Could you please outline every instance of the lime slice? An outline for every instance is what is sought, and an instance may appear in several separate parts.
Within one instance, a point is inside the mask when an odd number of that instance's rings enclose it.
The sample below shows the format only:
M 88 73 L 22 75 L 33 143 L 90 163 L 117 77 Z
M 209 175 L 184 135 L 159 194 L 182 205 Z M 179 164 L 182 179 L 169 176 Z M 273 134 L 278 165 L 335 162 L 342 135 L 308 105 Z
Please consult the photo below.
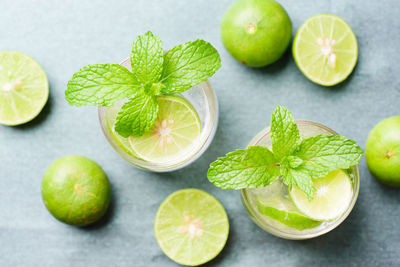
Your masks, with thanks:
M 313 180 L 315 189 L 314 197 L 313 200 L 309 201 L 304 193 L 297 187 L 293 187 L 289 193 L 291 200 L 292 198 L 293 203 L 301 213 L 315 220 L 325 221 L 334 220 L 344 213 L 350 204 L 352 197 L 352 184 L 348 175 L 342 170 L 336 170 L 331 172 L 325 177 Z
M 263 215 L 273 219 L 287 226 L 301 231 L 307 229 L 314 228 L 320 225 L 321 222 L 310 219 L 301 214 L 300 213 L 293 204 L 288 195 L 288 187 L 280 180 L 278 180 L 272 184 L 268 186 L 263 188 L 253 189 L 257 192 L 256 203 L 257 208 L 259 213 Z
M 345 80 L 350 75 L 356 64 L 358 55 L 358 49 L 357 40 L 349 25 L 342 18 L 328 14 L 321 14 L 309 18 L 299 29 L 294 40 L 293 47 L 293 56 L 299 68 L 303 73 L 307 77 L 312 81 L 318 84 L 326 86 L 333 86 Z
M 218 200 L 209 194 L 201 190 L 195 189 L 183 189 L 173 193 L 165 199 L 158 209 L 155 221 L 155 236 L 160 247 L 167 256 L 174 261 L 180 264 L 190 266 L 195 266 L 206 263 L 216 257 L 224 247 L 228 237 L 229 229 L 229 223 L 227 215 L 223 207 Z
M 141 137 L 128 137 L 132 149 L 139 157 L 150 162 L 161 163 L 170 162 L 181 159 L 190 151 L 200 134 L 201 128 L 201 123 L 197 113 L 188 101 L 181 97 L 175 96 L 162 96 L 157 98 L 159 109 L 158 117 L 153 128 Z
M 0 124 L 12 126 L 23 124 L 35 118 L 43 108 L 47 101 L 49 92 L 47 76 L 39 64 L 33 59 L 24 53 L 15 51 L 0 51 Z

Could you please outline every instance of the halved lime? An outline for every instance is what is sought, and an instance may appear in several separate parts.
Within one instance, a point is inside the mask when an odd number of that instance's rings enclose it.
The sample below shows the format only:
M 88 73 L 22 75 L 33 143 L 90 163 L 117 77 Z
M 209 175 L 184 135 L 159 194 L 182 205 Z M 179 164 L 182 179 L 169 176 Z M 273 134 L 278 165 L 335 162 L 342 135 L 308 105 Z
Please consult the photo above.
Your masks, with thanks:
M 358 49 L 357 40 L 351 28 L 342 18 L 328 14 L 321 14 L 309 18 L 300 28 L 297 33 L 293 43 L 293 55 L 298 67 L 303 73 L 307 77 L 312 81 L 318 84 L 326 86 L 333 86 L 345 80 L 352 72 L 356 64 L 358 56 Z
M 352 197 L 352 184 L 350 178 L 345 171 L 339 169 L 331 172 L 325 177 L 313 180 L 315 189 L 313 200 L 309 201 L 304 193 L 299 188 L 294 186 L 289 193 L 291 199 L 298 210 L 305 215 L 315 220 L 326 221 L 334 220 L 344 213 L 350 204 Z
M 206 263 L 216 257 L 224 247 L 228 237 L 229 231 L 229 223 L 227 215 L 223 207 L 219 201 L 209 194 L 201 190 L 195 189 L 183 189 L 173 193 L 164 200 L 157 211 L 154 228 L 157 241 L 163 252 L 172 260 L 180 264 L 190 266 L 195 266 Z
M 23 124 L 35 118 L 43 108 L 47 101 L 49 92 L 47 76 L 39 64 L 33 59 L 24 53 L 16 51 L 0 51 L 0 124 L 12 126 Z
M 199 137 L 201 129 L 201 123 L 197 113 L 188 101 L 181 97 L 177 96 L 161 96 L 157 98 L 159 109 L 158 117 L 153 128 L 141 137 L 128 137 L 132 149 L 139 157 L 150 162 L 161 163 L 169 162 L 181 159 L 184 155 L 188 153 L 193 146 L 195 140 Z

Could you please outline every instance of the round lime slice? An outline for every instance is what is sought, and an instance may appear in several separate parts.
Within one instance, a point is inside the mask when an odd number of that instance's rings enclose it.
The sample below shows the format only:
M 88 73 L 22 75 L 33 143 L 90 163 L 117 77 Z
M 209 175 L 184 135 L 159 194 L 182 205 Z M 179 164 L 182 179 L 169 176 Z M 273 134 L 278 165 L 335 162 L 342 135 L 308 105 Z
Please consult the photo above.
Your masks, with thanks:
M 36 117 L 43 108 L 48 98 L 49 90 L 47 76 L 39 64 L 33 59 L 24 53 L 16 51 L 0 51 L 0 124 L 12 126 L 19 125 L 30 121 Z
M 317 179 L 313 179 L 315 191 L 313 200 L 309 201 L 304 193 L 297 187 L 293 186 L 289 194 L 294 204 L 299 211 L 305 215 L 315 220 L 326 221 L 334 220 L 344 213 L 350 204 L 352 197 L 352 184 L 349 177 L 345 171 L 339 169 L 331 172 L 325 177 Z
M 196 139 L 200 136 L 201 127 L 201 123 L 197 113 L 188 101 L 181 97 L 175 96 L 161 96 L 157 98 L 159 109 L 158 117 L 152 129 L 140 137 L 128 137 L 132 149 L 137 156 L 150 162 L 161 163 L 172 162 L 184 158 L 187 153 L 190 152 Z
M 174 261 L 180 264 L 190 266 L 195 266 L 203 264 L 211 260 L 217 256 L 224 247 L 228 237 L 229 229 L 229 224 L 227 215 L 223 207 L 218 200 L 209 194 L 201 190 L 195 189 L 183 189 L 173 193 L 164 200 L 158 209 L 155 221 L 155 236 L 160 247 L 167 256 Z
M 356 64 L 358 56 L 358 49 L 357 40 L 349 25 L 341 18 L 330 14 L 321 14 L 309 18 L 300 28 L 297 33 L 293 43 L 293 55 L 298 67 L 303 73 L 307 77 L 312 81 L 318 84 L 326 86 L 333 86 L 345 80 L 352 72 Z

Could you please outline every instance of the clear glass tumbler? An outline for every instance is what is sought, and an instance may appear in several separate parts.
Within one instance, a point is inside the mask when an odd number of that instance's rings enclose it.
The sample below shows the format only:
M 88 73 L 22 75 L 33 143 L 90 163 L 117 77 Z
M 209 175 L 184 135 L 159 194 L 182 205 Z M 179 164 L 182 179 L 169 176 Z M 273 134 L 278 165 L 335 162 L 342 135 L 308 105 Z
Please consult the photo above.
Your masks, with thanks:
M 137 156 L 131 149 L 128 139 L 122 137 L 115 132 L 114 127 L 115 120 L 112 113 L 118 112 L 121 102 L 116 103 L 113 107 L 99 107 L 98 111 L 101 128 L 107 140 L 118 154 L 133 165 L 139 168 L 155 172 L 167 172 L 176 170 L 184 167 L 193 162 L 203 154 L 213 140 L 218 124 L 218 103 L 217 98 L 209 82 L 205 81 L 178 95 L 187 100 L 193 107 L 196 111 L 200 119 L 201 125 L 201 134 L 192 143 L 182 156 L 177 159 L 176 158 L 168 162 L 159 163 L 144 160 Z M 119 64 L 131 70 L 130 59 L 128 57 Z
M 335 220 L 322 222 L 319 226 L 310 229 L 300 230 L 295 229 L 284 224 L 275 219 L 260 213 L 257 208 L 257 199 L 266 193 L 268 187 L 248 189 L 241 190 L 242 203 L 250 216 L 255 223 L 264 230 L 274 235 L 282 238 L 295 240 L 308 239 L 322 235 L 332 230 L 345 220 L 353 208 L 356 202 L 359 193 L 360 179 L 358 166 L 353 166 L 346 171 L 352 182 L 353 187 L 351 200 L 345 212 Z M 333 130 L 323 125 L 310 121 L 300 120 L 295 122 L 298 126 L 301 137 L 306 138 L 320 134 L 329 134 L 338 135 Z M 270 128 L 268 127 L 253 138 L 249 144 L 249 146 L 264 146 L 272 148 Z M 286 188 L 286 195 L 282 197 L 288 198 Z

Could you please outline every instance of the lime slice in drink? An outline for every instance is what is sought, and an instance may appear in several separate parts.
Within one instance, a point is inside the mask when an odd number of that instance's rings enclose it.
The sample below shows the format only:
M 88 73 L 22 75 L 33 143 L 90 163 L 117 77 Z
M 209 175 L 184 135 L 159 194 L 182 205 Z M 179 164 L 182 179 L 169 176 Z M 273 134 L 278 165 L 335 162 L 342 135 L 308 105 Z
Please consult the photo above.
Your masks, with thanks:
M 35 118 L 43 108 L 48 98 L 49 90 L 47 76 L 39 64 L 33 59 L 24 53 L 15 51 L 0 51 L 0 124 L 12 126 L 23 124 Z
M 297 33 L 293 43 L 293 56 L 299 68 L 303 73 L 307 77 L 312 81 L 318 84 L 326 86 L 333 86 L 345 80 L 350 75 L 356 64 L 358 55 L 358 49 L 357 40 L 349 25 L 342 19 L 336 16 L 328 14 L 321 14 L 309 18 L 300 28 Z
M 223 207 L 218 200 L 209 194 L 201 190 L 195 189 L 183 189 L 173 193 L 165 199 L 158 209 L 154 224 L 155 236 L 160 247 L 167 256 L 174 261 L 180 264 L 190 266 L 195 266 L 206 263 L 216 257 L 224 247 L 228 237 L 229 229 L 229 223 L 227 215 Z
M 273 219 L 287 226 L 301 231 L 307 229 L 314 228 L 320 225 L 322 222 L 313 220 L 303 215 L 298 211 L 289 198 L 288 193 L 288 187 L 279 180 L 270 185 L 264 188 L 252 189 L 257 191 L 256 204 L 259 213 L 263 215 Z
M 305 215 L 315 220 L 324 221 L 334 220 L 344 213 L 350 204 L 352 197 L 352 184 L 349 177 L 345 171 L 339 169 L 331 172 L 325 177 L 317 179 L 313 179 L 315 190 L 313 200 L 309 201 L 304 193 L 299 188 L 294 186 L 289 193 L 291 199 L 298 210 Z
M 161 96 L 157 98 L 159 109 L 158 117 L 153 128 L 141 137 L 128 137 L 132 149 L 139 157 L 150 162 L 161 163 L 176 161 L 184 157 L 190 150 L 193 146 L 193 144 L 200 134 L 201 128 L 201 123 L 197 113 L 188 101 L 181 97 L 175 96 Z

